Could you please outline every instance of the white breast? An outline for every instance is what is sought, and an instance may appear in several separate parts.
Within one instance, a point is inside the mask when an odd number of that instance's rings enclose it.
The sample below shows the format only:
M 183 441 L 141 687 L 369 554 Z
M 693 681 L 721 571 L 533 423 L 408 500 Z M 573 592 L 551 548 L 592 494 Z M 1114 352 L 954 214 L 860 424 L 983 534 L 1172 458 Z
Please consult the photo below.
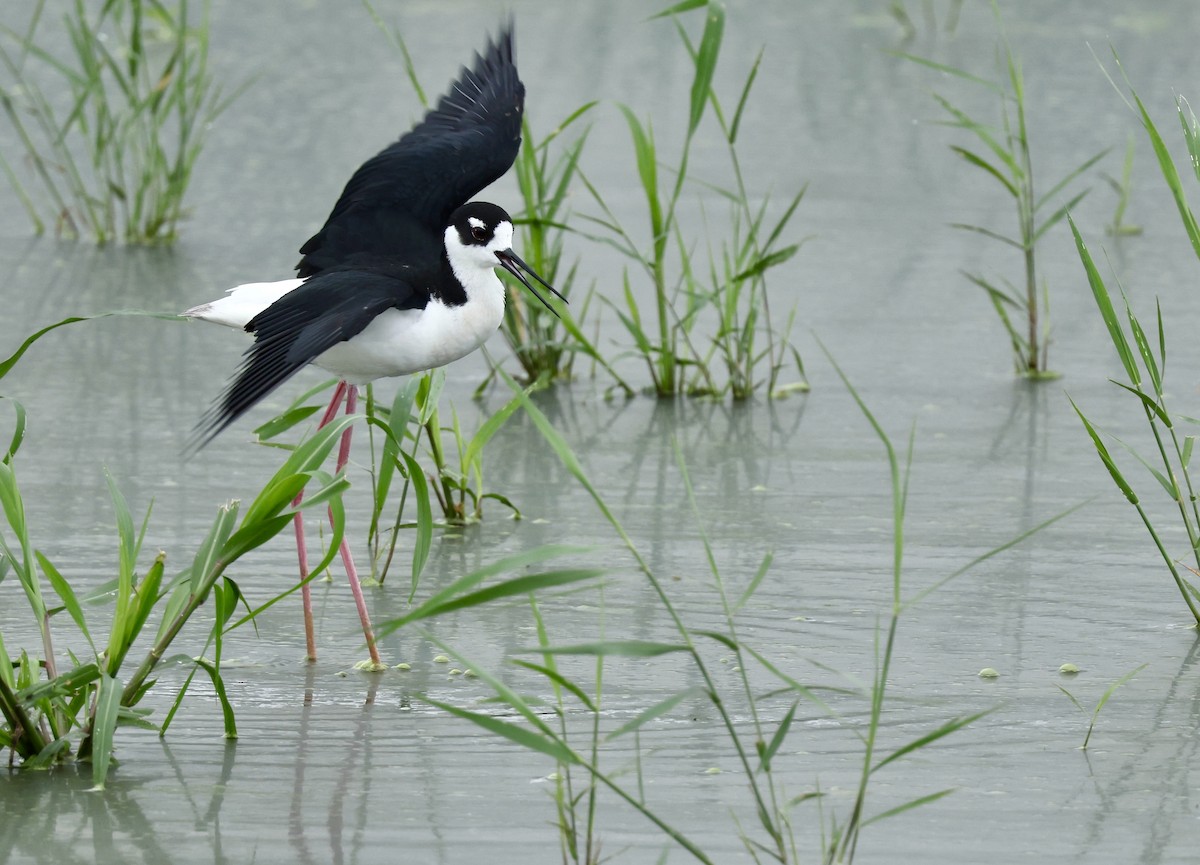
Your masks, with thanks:
M 447 306 L 434 298 L 421 310 L 387 310 L 375 318 L 359 335 L 328 350 L 315 359 L 313 363 L 353 383 L 362 384 L 381 377 L 396 376 L 423 371 L 447 364 L 474 351 L 501 325 L 504 308 L 503 287 L 493 273 L 494 291 L 475 292 L 467 303 L 457 306 Z
M 474 268 L 461 274 L 469 301 L 457 306 L 448 306 L 433 298 L 422 310 L 389 309 L 380 314 L 359 334 L 319 355 L 313 363 L 352 383 L 362 384 L 378 378 L 403 375 L 423 371 L 447 364 L 474 351 L 499 327 L 503 319 L 505 290 L 492 269 Z M 241 329 L 257 314 L 303 283 L 302 278 L 275 282 L 246 284 L 230 289 L 225 297 L 187 310 L 183 315 Z

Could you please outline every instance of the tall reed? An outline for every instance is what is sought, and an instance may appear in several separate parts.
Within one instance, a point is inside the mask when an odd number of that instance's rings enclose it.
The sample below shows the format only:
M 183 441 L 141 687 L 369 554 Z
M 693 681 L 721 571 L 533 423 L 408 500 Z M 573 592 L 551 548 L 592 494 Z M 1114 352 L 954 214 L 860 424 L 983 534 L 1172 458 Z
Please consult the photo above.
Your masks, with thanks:
M 22 31 L 0 23 L 0 105 L 16 133 L 20 155 L 0 153 L 0 165 L 39 235 L 49 225 L 59 235 L 90 238 L 100 245 L 117 239 L 132 243 L 172 242 L 185 213 L 183 201 L 210 125 L 242 90 L 225 95 L 208 70 L 209 10 L 207 1 L 198 20 L 188 0 L 64 0 L 62 21 L 70 46 L 61 52 L 44 47 L 39 31 L 47 12 L 47 0 L 36 0 L 28 25 Z M 31 179 L 17 169 L 27 164 Z

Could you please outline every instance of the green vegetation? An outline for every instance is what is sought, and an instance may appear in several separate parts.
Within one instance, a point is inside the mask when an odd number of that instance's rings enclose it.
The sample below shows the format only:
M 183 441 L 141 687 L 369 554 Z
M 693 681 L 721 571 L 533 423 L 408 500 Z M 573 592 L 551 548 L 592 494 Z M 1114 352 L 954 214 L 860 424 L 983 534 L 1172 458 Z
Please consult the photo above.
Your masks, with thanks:
M 736 150 L 743 113 L 761 63 L 761 52 L 745 78 L 732 117 L 723 112 L 713 82 L 724 34 L 725 12 L 721 3 L 683 0 L 653 17 L 670 17 L 693 63 L 688 124 L 679 155 L 669 165 L 670 180 L 660 179 L 659 169 L 667 164 L 656 143 L 652 125 L 641 121 L 631 107 L 620 105 L 630 134 L 648 219 L 649 245 L 644 248 L 608 205 L 599 188 L 583 178 L 602 215 L 585 217 L 602 231 L 594 238 L 610 245 L 631 260 L 635 272 L 648 281 L 654 297 L 653 317 L 646 314 L 637 298 L 640 280 L 624 271 L 622 302 L 611 304 L 634 343 L 634 351 L 647 368 L 657 396 L 729 394 L 739 401 L 761 389 L 771 396 L 808 388 L 800 355 L 788 339 L 794 312 L 781 330 L 773 323 L 767 291 L 766 274 L 796 254 L 801 243 L 783 244 L 783 235 L 806 190 L 797 191 L 774 220 L 768 220 L 769 196 L 753 208 Z M 694 266 L 695 241 L 688 237 L 678 210 L 687 181 L 700 182 L 689 174 L 690 152 L 703 119 L 711 112 L 730 157 L 732 180 L 731 188 L 702 184 L 728 202 L 730 233 L 717 247 L 709 239 L 707 268 Z M 698 43 L 694 43 L 675 16 L 693 10 L 704 11 L 704 27 Z M 713 335 L 697 330 L 704 311 L 716 312 L 718 323 Z M 795 367 L 796 380 L 783 383 L 779 379 L 790 365 Z M 725 367 L 724 380 L 717 375 L 717 366 Z
M 1086 752 L 1100 712 L 1116 690 L 1133 678 L 1145 668 L 1148 664 L 1141 664 L 1118 679 L 1106 689 L 1097 702 L 1090 714 L 1088 729 L 1080 749 Z M 1087 710 L 1070 691 L 1060 685 L 1059 690 L 1081 711 L 1088 715 Z
M 1023 277 L 1019 286 L 1003 276 L 998 282 L 981 274 L 963 272 L 968 280 L 985 291 L 1008 336 L 1016 374 L 1036 380 L 1058 377 L 1048 367 L 1050 293 L 1044 282 L 1039 282 L 1035 253 L 1040 239 L 1086 196 L 1089 189 L 1077 193 L 1056 208 L 1058 197 L 1105 155 L 1106 150 L 1089 157 L 1051 186 L 1046 192 L 1039 195 L 1035 187 L 1033 158 L 1026 119 L 1025 83 L 1022 68 L 1006 38 L 1002 35 L 1001 81 L 988 80 L 960 69 L 912 55 L 902 55 L 913 61 L 984 88 L 997 95 L 1000 111 L 999 128 L 976 120 L 947 99 L 935 93 L 934 98 L 950 118 L 944 124 L 970 132 L 984 149 L 978 150 L 951 144 L 951 150 L 998 183 L 1015 206 L 1017 229 L 1015 237 L 980 225 L 954 223 L 954 227 L 983 235 L 1015 249 L 1020 253 Z M 1000 24 L 998 7 L 993 3 L 998 28 Z
M 49 224 L 59 235 L 90 238 L 101 244 L 119 239 L 132 243 L 169 242 L 175 238 L 179 221 L 185 216 L 183 200 L 210 124 L 238 93 L 224 97 L 207 68 L 209 23 L 206 8 L 199 22 L 192 17 L 188 0 L 105 0 L 91 4 L 82 0 L 64 0 L 63 22 L 70 41 L 69 52 L 57 53 L 38 43 L 38 27 L 47 12 L 47 0 L 37 0 L 27 26 L 21 32 L 0 23 L 0 65 L 7 79 L 0 83 L 0 104 L 11 123 L 34 178 L 31 189 L 16 170 L 22 160 L 0 153 L 0 165 L 39 235 Z M 70 95 L 65 106 L 58 97 L 63 90 Z
M 113 579 L 80 598 L 52 561 L 35 546 L 17 478 L 15 458 L 25 434 L 26 414 L 20 403 L 16 403 L 14 432 L 0 468 L 0 500 L 7 528 L 0 532 L 0 580 L 12 575 L 19 582 L 41 639 L 41 657 L 7 647 L 0 634 L 0 747 L 10 748 L 30 768 L 42 768 L 70 758 L 92 761 L 94 786 L 102 788 L 112 762 L 116 728 L 127 725 L 157 729 L 138 705 L 157 681 L 151 677 L 163 666 L 181 664 L 193 666 L 188 683 L 199 669 L 210 677 L 224 712 L 226 736 L 237 737 L 233 710 L 226 697 L 220 669 L 223 634 L 243 595 L 227 571 L 238 559 L 270 540 L 292 522 L 292 497 L 313 480 L 315 485 L 303 506 L 328 505 L 334 515 L 334 541 L 316 573 L 333 558 L 345 524 L 339 496 L 347 484 L 343 477 L 330 477 L 318 469 L 349 420 L 330 425 L 296 448 L 241 516 L 239 502 L 224 504 L 191 563 L 172 578 L 165 577 L 166 554 L 160 552 L 144 571 L 139 565 L 150 510 L 138 525 L 111 475 L 107 477 L 117 524 L 117 560 Z M 217 612 L 199 656 L 167 655 L 190 618 L 212 596 Z M 53 647 L 61 626 L 74 629 L 90 649 L 91 659 L 67 650 L 68 668 L 60 670 L 61 657 Z M 152 633 L 146 628 L 152 617 L 160 621 L 149 649 L 136 668 L 126 663 L 137 640 Z M 105 639 L 99 633 L 96 614 L 85 613 L 85 605 L 112 602 Z M 161 729 L 168 725 L 187 687 L 186 682 Z M 5 363 L 3 372 L 10 370 L 17 356 Z
M 631 769 L 615 770 L 603 766 L 606 747 L 622 737 L 637 737 L 648 725 L 691 701 L 701 701 L 724 729 L 758 820 L 758 827 L 737 826 L 746 849 L 756 861 L 800 862 L 793 830 L 793 810 L 805 803 L 822 801 L 820 788 L 789 798 L 776 773 L 802 702 L 853 727 L 865 750 L 853 810 L 830 823 L 823 850 L 824 862 L 852 862 L 861 830 L 872 823 L 934 801 L 952 791 L 939 789 L 870 816 L 865 805 L 869 788 L 878 771 L 970 724 L 987 712 L 954 718 L 881 756 L 876 751 L 885 707 L 891 662 L 901 614 L 941 585 L 1047 526 L 1052 520 L 981 556 L 930 587 L 905 599 L 902 592 L 903 529 L 913 439 L 902 461 L 885 432 L 851 387 L 852 394 L 886 449 L 890 471 L 893 513 L 892 604 L 886 627 L 875 635 L 877 668 L 870 689 L 862 695 L 871 707 L 865 721 L 854 721 L 835 711 L 819 694 L 857 695 L 858 691 L 838 686 L 805 685 L 777 666 L 739 634 L 737 617 L 769 575 L 773 555 L 766 553 L 748 584 L 735 597 L 730 591 L 704 528 L 699 533 L 725 625 L 721 631 L 688 625 L 665 580 L 656 573 L 583 468 L 572 449 L 535 405 L 518 391 L 517 396 L 542 436 L 590 497 L 633 558 L 675 633 L 670 642 L 612 637 L 601 618 L 602 633 L 593 641 L 558 643 L 551 638 L 553 627 L 535 596 L 529 600 L 538 642 L 523 652 L 537 660 L 513 659 L 512 664 L 542 676 L 554 699 L 549 703 L 522 695 L 457 649 L 430 637 L 438 646 L 470 668 L 495 691 L 495 701 L 521 717 L 522 724 L 432 699 L 427 701 L 523 748 L 556 761 L 554 802 L 564 861 L 583 864 L 599 861 L 596 797 L 604 789 L 630 806 L 700 862 L 715 861 L 692 839 L 668 822 L 647 798 L 648 785 L 640 757 Z M 695 683 L 648 706 L 627 722 L 617 724 L 602 710 L 606 664 L 616 659 L 654 659 L 668 656 L 684 659 Z M 728 651 L 738 685 L 733 689 L 723 688 L 710 666 L 709 649 Z M 592 681 L 569 676 L 561 664 L 568 658 L 593 659 Z M 678 461 L 698 524 L 702 525 L 685 463 Z M 432 614 L 427 601 L 422 612 L 384 625 L 389 630 Z M 765 697 L 751 683 L 762 674 L 775 684 Z M 576 744 L 580 727 L 585 731 L 583 744 Z
M 1076 247 L 1090 286 L 1125 375 L 1125 381 L 1113 382 L 1134 396 L 1154 441 L 1155 457 L 1148 459 L 1124 442 L 1119 441 L 1156 480 L 1177 513 L 1188 540 L 1187 556 L 1195 565 L 1182 565 L 1168 549 L 1164 533 L 1157 529 L 1145 504 L 1119 467 L 1098 427 L 1072 402 L 1098 454 L 1118 488 L 1136 511 L 1149 533 L 1194 620 L 1200 626 L 1200 590 L 1185 574 L 1185 570 L 1200 574 L 1200 509 L 1189 468 L 1198 435 L 1184 433 L 1179 423 L 1197 425 L 1200 421 L 1172 413 L 1167 402 L 1166 377 L 1167 343 L 1162 308 L 1156 304 L 1155 324 L 1148 330 L 1133 309 L 1122 287 L 1118 284 L 1124 314 L 1119 313 L 1112 296 L 1081 235 L 1072 220 Z M 1138 95 L 1132 92 L 1133 106 L 1149 139 L 1196 256 L 1200 260 L 1200 225 L 1188 204 L 1181 177 L 1158 130 Z M 1200 181 L 1200 126 L 1183 97 L 1177 98 L 1177 111 L 1196 175 Z

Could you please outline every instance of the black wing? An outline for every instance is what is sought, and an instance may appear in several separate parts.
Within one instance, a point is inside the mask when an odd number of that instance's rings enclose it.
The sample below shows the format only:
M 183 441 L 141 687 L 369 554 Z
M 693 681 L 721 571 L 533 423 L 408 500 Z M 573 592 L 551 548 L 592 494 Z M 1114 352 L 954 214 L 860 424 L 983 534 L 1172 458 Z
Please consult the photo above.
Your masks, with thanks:
M 365 252 L 392 256 L 401 251 L 415 261 L 420 256 L 441 256 L 441 236 L 452 212 L 510 169 L 519 149 L 525 90 L 514 64 L 512 22 L 503 26 L 496 40 L 490 40 L 483 56 L 476 54 L 473 69 L 462 68 L 458 78 L 421 123 L 360 167 L 350 179 L 322 229 L 300 248 L 303 257 L 297 267 L 300 277 L 309 276 L 345 261 L 351 254 Z
M 424 307 L 428 300 L 427 293 L 417 292 L 393 270 L 335 269 L 312 278 L 295 290 L 285 295 L 249 322 L 245 329 L 255 334 L 255 342 L 246 352 L 236 375 L 223 394 L 199 422 L 189 451 L 201 448 L 277 387 L 326 350 L 360 333 L 378 315 L 389 308 L 412 309 Z

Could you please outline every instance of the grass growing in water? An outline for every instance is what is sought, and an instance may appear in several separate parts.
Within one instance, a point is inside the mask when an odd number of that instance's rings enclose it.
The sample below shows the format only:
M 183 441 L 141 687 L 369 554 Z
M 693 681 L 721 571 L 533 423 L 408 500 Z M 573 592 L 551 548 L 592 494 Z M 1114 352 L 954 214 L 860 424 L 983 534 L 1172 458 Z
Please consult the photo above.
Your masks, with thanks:
M 641 310 L 629 272 L 625 270 L 622 302 L 613 304 L 651 378 L 654 391 L 658 396 L 731 394 L 734 399 L 744 399 L 760 389 L 772 396 L 808 388 L 800 355 L 788 339 L 792 320 L 780 331 L 773 322 L 765 283 L 768 272 L 792 258 L 801 244 L 782 245 L 782 237 L 805 192 L 799 189 L 775 221 L 767 221 L 768 197 L 756 208 L 751 206 L 736 148 L 743 112 L 760 67 L 761 51 L 745 79 L 732 117 L 723 111 L 713 83 L 724 35 L 725 8 L 714 0 L 683 0 L 652 17 L 670 17 L 693 63 L 688 123 L 679 155 L 667 171 L 675 177 L 664 185 L 658 170 L 664 164 L 651 124 L 642 122 L 631 107 L 620 106 L 630 133 L 649 224 L 649 248 L 643 248 L 607 204 L 598 187 L 584 180 L 602 215 L 587 218 L 603 232 L 595 238 L 619 250 L 649 281 L 654 299 L 653 320 Z M 685 237 L 678 211 L 684 187 L 690 179 L 689 164 L 695 136 L 710 105 L 731 161 L 732 187 L 710 187 L 729 203 L 731 234 L 716 248 L 709 242 L 706 273 L 693 267 L 694 242 Z M 698 42 L 694 44 L 676 16 L 702 9 L 705 24 Z M 696 327 L 704 310 L 716 312 L 716 334 L 700 334 Z M 780 376 L 793 365 L 797 380 L 781 384 Z M 714 373 L 717 366 L 726 368 L 724 380 Z M 677 257 L 679 262 L 676 274 L 670 262 Z
M 243 594 L 226 572 L 232 564 L 288 527 L 294 512 L 290 504 L 297 491 L 314 479 L 318 487 L 305 501 L 303 506 L 328 505 L 335 515 L 334 536 L 326 560 L 333 558 L 345 524 L 339 497 L 347 482 L 318 471 L 347 421 L 332 424 L 295 450 L 239 518 L 239 502 L 223 505 L 191 564 L 172 578 L 165 577 L 166 554 L 160 552 L 144 574 L 137 568 L 150 511 L 138 525 L 111 477 L 107 478 L 117 522 L 118 560 L 115 579 L 80 598 L 55 565 L 34 545 L 13 463 L 24 430 L 25 412 L 16 404 L 16 432 L 0 467 L 0 502 L 8 529 L 0 533 L 0 573 L 17 578 L 42 640 L 40 659 L 23 650 L 14 657 L 0 633 L 0 747 L 9 747 L 28 768 L 43 768 L 71 757 L 92 762 L 94 785 L 101 789 L 112 764 L 116 728 L 127 725 L 157 729 L 138 705 L 156 682 L 151 677 L 162 665 L 185 664 L 202 671 L 210 677 L 224 713 L 226 736 L 237 737 L 233 710 L 226 697 L 220 669 L 222 635 Z M 217 612 L 204 649 L 198 657 L 167 654 L 189 619 L 212 596 Z M 61 655 L 54 650 L 53 626 L 65 612 L 95 657 L 85 661 L 68 650 L 69 668 L 60 671 Z M 106 640 L 97 638 L 95 617 L 85 614 L 85 603 L 110 599 L 114 604 Z M 136 668 L 126 662 L 137 640 L 150 636 L 146 625 L 153 615 L 161 620 L 148 651 Z M 162 727 L 165 732 L 186 688 L 186 683 Z M 46 583 L 58 600 L 51 603 L 44 590 Z M 212 660 L 203 656 L 212 647 Z
M 822 800 L 820 789 L 789 798 L 777 769 L 785 754 L 796 749 L 794 721 L 802 703 L 817 706 L 823 714 L 837 715 L 814 691 L 778 667 L 740 636 L 737 618 L 770 573 L 771 555 L 765 555 L 744 590 L 731 594 L 706 533 L 701 528 L 701 539 L 712 580 L 722 606 L 723 627 L 719 630 L 694 628 L 686 622 L 665 581 L 656 574 L 583 469 L 571 448 L 540 411 L 522 394 L 522 404 L 546 441 L 591 497 L 632 556 L 675 632 L 672 640 L 623 639 L 604 633 L 594 641 L 557 643 L 538 601 L 530 600 L 538 642 L 524 651 L 537 660 L 516 659 L 512 662 L 543 677 L 553 697 L 548 702 L 516 693 L 503 677 L 489 673 L 463 654 L 440 643 L 493 688 L 498 701 L 523 719 L 516 723 L 482 712 L 436 702 L 442 708 L 524 748 L 551 757 L 557 764 L 554 799 L 564 861 L 589 864 L 600 859 L 595 800 L 601 788 L 617 796 L 700 862 L 715 861 L 695 841 L 665 819 L 649 800 L 636 736 L 686 701 L 701 701 L 727 735 L 729 747 L 758 820 L 755 826 L 738 825 L 738 832 L 751 856 L 758 861 L 800 862 L 792 827 L 794 810 L 803 803 Z M 871 707 L 866 722 L 840 721 L 854 727 L 865 749 L 852 811 L 831 821 L 821 855 L 826 862 L 852 862 L 863 827 L 948 794 L 941 789 L 872 815 L 867 810 L 868 789 L 880 770 L 975 721 L 979 714 L 955 718 L 881 756 L 877 750 L 888 690 L 890 665 L 901 615 L 930 592 L 984 560 L 1042 529 L 1047 523 L 982 556 L 927 589 L 907 598 L 902 594 L 903 530 L 913 440 L 904 455 L 897 452 L 882 428 L 855 394 L 857 401 L 888 453 L 893 507 L 892 605 L 887 622 L 876 634 L 876 674 L 866 697 Z M 651 660 L 667 656 L 683 660 L 695 684 L 663 698 L 620 725 L 612 726 L 602 701 L 607 662 L 622 658 Z M 629 736 L 635 737 L 633 770 L 614 770 L 603 765 L 607 744 Z M 709 664 L 712 649 L 731 653 L 736 686 L 725 689 Z M 595 678 L 591 682 L 569 676 L 562 663 L 568 658 L 591 660 Z M 768 695 L 757 694 L 752 679 L 765 674 L 776 686 Z M 686 466 L 679 464 L 693 511 L 696 506 Z M 784 696 L 788 707 L 779 710 L 767 703 Z M 576 741 L 580 725 L 573 720 L 583 716 L 584 742 Z M 384 626 L 387 630 L 407 623 L 407 618 Z
M 119 239 L 139 243 L 173 240 L 184 212 L 183 200 L 210 124 L 238 93 L 225 98 L 208 71 L 208 6 L 198 21 L 192 16 L 188 0 L 106 0 L 102 3 L 65 2 L 63 20 L 71 47 L 60 55 L 38 44 L 38 28 L 46 12 L 47 0 L 38 0 L 28 25 L 22 32 L 0 23 L 0 64 L 8 79 L 0 87 L 0 104 L 15 130 L 23 156 L 19 160 L 0 154 L 0 165 L 39 235 L 49 223 L 58 234 L 90 238 L 100 244 Z M 16 165 L 25 161 L 35 177 L 32 190 L 20 179 Z M 70 95 L 64 106 L 52 94 L 63 89 Z
M 1200 627 L 1200 589 L 1184 575 L 1184 569 L 1200 575 L 1200 509 L 1189 468 L 1198 436 L 1181 432 L 1178 421 L 1197 425 L 1196 419 L 1173 415 L 1167 403 L 1165 383 L 1167 353 L 1164 321 L 1161 305 L 1157 305 L 1154 329 L 1147 331 L 1119 285 L 1124 314 L 1119 314 L 1110 292 L 1076 226 L 1071 222 L 1075 243 L 1090 286 L 1127 380 L 1113 382 L 1134 396 L 1154 440 L 1157 467 L 1124 442 L 1119 442 L 1150 472 L 1173 505 L 1188 539 L 1188 557 L 1194 564 L 1180 567 L 1135 489 L 1118 466 L 1098 428 L 1072 400 L 1072 404 L 1110 476 L 1130 504 L 1134 506 L 1160 554 L 1194 620 Z M 1133 107 L 1146 131 L 1194 252 L 1200 260 L 1200 224 L 1189 206 L 1181 178 L 1163 140 L 1140 98 L 1132 91 Z M 1181 96 L 1175 103 L 1196 177 L 1200 178 L 1200 125 Z
M 1142 664 L 1122 676 L 1106 689 L 1099 699 L 1091 712 L 1087 732 L 1080 748 L 1086 752 L 1100 712 L 1116 690 L 1129 681 L 1145 668 L 1148 664 Z M 1060 685 L 1059 690 L 1082 712 L 1087 714 L 1087 710 L 1070 691 Z
M 1001 81 L 992 81 L 963 70 L 909 54 L 901 55 L 920 64 L 986 89 L 997 95 L 1000 111 L 1000 127 L 980 122 L 937 93 L 934 98 L 950 118 L 944 124 L 970 132 L 984 149 L 978 150 L 952 144 L 950 150 L 997 182 L 1015 206 L 1017 225 L 1015 237 L 979 225 L 955 223 L 954 227 L 988 237 L 1020 251 L 1023 274 L 1020 287 L 1004 277 L 998 282 L 983 275 L 963 272 L 968 280 L 985 291 L 1009 338 L 1016 374 L 1036 380 L 1057 378 L 1048 366 L 1049 322 L 1049 292 L 1045 283 L 1039 284 L 1035 253 L 1039 240 L 1088 194 L 1088 188 L 1075 194 L 1065 203 L 1046 213 L 1060 195 L 1107 153 L 1107 149 L 1088 158 L 1052 185 L 1044 194 L 1038 194 L 1034 180 L 1034 167 L 1026 119 L 1025 82 L 1020 61 L 1014 54 L 1006 36 L 1001 35 Z M 993 1 L 993 10 L 1000 27 L 999 9 Z

